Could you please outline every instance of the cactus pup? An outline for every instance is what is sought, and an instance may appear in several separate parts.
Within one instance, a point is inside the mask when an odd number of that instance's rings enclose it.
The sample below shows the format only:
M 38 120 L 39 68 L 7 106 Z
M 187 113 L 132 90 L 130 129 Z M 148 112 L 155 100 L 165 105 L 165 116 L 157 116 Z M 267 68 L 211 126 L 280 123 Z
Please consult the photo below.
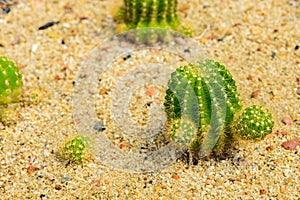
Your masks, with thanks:
M 252 105 L 254 106 L 247 107 L 237 118 L 232 124 L 231 127 L 231 131 L 233 132 L 239 137 L 243 139 L 250 140 L 264 139 L 268 134 L 272 133 L 272 130 L 274 126 L 274 122 L 272 119 L 272 115 L 267 109 L 260 106 Z

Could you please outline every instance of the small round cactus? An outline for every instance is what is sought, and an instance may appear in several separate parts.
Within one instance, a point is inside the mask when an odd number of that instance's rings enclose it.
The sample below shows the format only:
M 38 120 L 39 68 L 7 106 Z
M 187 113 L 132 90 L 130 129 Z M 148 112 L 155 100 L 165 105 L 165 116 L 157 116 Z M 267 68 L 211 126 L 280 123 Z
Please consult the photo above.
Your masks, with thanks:
M 269 134 L 272 133 L 272 129 L 274 126 L 274 121 L 272 120 L 272 116 L 267 109 L 262 108 L 264 107 L 254 105 L 253 106 L 247 107 L 237 119 L 233 122 L 232 127 L 232 132 L 233 132 L 237 135 L 243 139 L 251 140 L 256 139 L 262 139 Z
M 87 152 L 87 148 L 90 147 L 91 143 L 91 141 L 88 137 L 82 136 L 76 136 L 75 138 L 67 142 L 64 146 L 61 153 L 62 153 L 64 157 L 72 162 L 83 162 L 86 158 Z
M 17 102 L 19 101 L 19 97 L 22 91 L 23 82 L 22 80 L 22 76 L 19 72 L 19 68 L 11 61 L 6 58 L 7 57 L 0 56 L 0 104 L 7 104 Z

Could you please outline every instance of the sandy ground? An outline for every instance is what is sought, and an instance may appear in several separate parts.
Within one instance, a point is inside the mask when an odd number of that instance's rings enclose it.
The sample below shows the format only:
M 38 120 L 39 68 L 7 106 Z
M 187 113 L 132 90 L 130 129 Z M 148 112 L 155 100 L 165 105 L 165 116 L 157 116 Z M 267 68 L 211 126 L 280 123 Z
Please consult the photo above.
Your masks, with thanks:
M 72 116 L 72 82 L 90 50 L 105 39 L 113 36 L 116 25 L 112 18 L 113 6 L 112 1 L 64 0 L 43 1 L 39 0 L 20 0 L 10 7 L 11 13 L 0 15 L 0 55 L 5 55 L 14 61 L 20 68 L 23 75 L 27 101 L 21 103 L 17 109 L 17 124 L 1 124 L 0 141 L 0 199 L 300 199 L 300 158 L 299 147 L 295 150 L 287 150 L 282 147 L 281 143 L 300 137 L 300 97 L 297 90 L 300 86 L 300 54 L 300 2 L 295 0 L 233 1 L 226 0 L 179 2 L 179 15 L 183 24 L 195 29 L 194 38 L 205 47 L 210 57 L 226 65 L 236 80 L 244 105 L 258 104 L 266 106 L 273 112 L 275 119 L 274 133 L 261 142 L 242 142 L 235 147 L 233 156 L 222 159 L 210 158 L 200 160 L 197 166 L 188 166 L 180 160 L 161 170 L 149 173 L 135 174 L 112 170 L 101 163 L 93 159 L 81 165 L 67 165 L 56 157 L 55 153 L 62 142 L 76 134 L 75 125 Z M 60 23 L 39 32 L 39 27 L 50 21 L 60 21 Z M 285 118 L 291 119 L 291 125 L 286 125 L 281 121 Z M 254 98 L 250 97 L 254 91 L 258 91 Z

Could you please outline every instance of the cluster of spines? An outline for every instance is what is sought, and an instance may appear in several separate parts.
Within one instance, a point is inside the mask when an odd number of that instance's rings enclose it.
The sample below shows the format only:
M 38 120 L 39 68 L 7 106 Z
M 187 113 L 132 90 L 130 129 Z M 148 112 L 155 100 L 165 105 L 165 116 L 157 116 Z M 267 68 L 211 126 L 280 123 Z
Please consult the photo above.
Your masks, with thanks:
M 235 133 L 240 137 L 244 139 L 250 140 L 257 139 L 262 139 L 267 135 L 271 133 L 274 126 L 274 121 L 272 120 L 272 116 L 270 112 L 266 109 L 260 106 L 252 105 L 254 106 L 247 107 L 238 117 L 232 124 L 231 130 Z
M 22 76 L 19 72 L 19 68 L 11 61 L 6 58 L 7 57 L 0 56 L 0 104 L 7 104 L 17 102 L 19 101 L 19 97 L 22 91 L 23 82 L 22 80 Z
M 159 27 L 163 28 L 167 27 L 176 28 L 179 23 L 179 19 L 177 15 L 177 0 L 124 0 L 125 7 L 124 12 L 125 23 L 128 25 L 129 29 L 147 27 Z

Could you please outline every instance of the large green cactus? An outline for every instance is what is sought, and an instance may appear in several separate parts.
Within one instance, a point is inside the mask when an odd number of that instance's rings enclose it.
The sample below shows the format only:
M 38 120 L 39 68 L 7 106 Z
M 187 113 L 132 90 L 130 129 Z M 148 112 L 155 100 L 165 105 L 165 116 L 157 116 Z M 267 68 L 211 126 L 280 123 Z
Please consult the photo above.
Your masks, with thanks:
M 13 103 L 19 101 L 19 97 L 22 91 L 23 82 L 22 80 L 22 76 L 19 72 L 19 68 L 11 61 L 6 58 L 7 57 L 0 56 L 0 104 L 6 104 Z
M 177 0 L 124 0 L 124 7 L 122 11 L 122 14 L 129 29 L 148 27 L 157 27 L 164 28 L 169 27 L 173 29 L 177 27 L 179 23 L 179 19 L 177 15 Z
M 205 62 L 200 61 L 195 65 L 192 64 L 180 67 L 171 75 L 171 79 L 168 85 L 169 87 L 167 90 L 164 104 L 167 115 L 169 128 L 172 130 L 171 132 L 172 138 L 176 137 L 177 126 L 178 127 L 183 130 L 178 132 L 192 132 L 185 130 L 185 127 L 192 127 L 190 125 L 186 125 L 186 122 L 183 123 L 179 120 L 183 118 L 190 118 L 185 121 L 190 124 L 189 121 L 193 122 L 195 127 L 197 127 L 197 131 L 194 130 L 195 134 L 190 134 L 193 138 L 189 138 L 190 144 L 189 144 L 193 151 L 200 149 L 203 138 L 211 126 L 210 126 L 212 114 L 212 105 L 214 97 L 214 88 L 219 88 L 224 93 L 226 104 L 226 112 L 224 124 L 224 128 L 222 128 L 219 134 L 219 140 L 216 145 L 220 148 L 223 144 L 225 137 L 226 139 L 227 126 L 232 121 L 234 113 L 241 109 L 241 105 L 235 82 L 231 75 L 220 63 L 210 60 L 203 61 Z M 209 72 L 205 78 L 200 69 L 215 69 L 222 81 L 215 83 L 211 89 L 207 81 L 215 81 L 213 73 L 209 78 Z M 183 110 L 187 108 L 191 109 L 188 113 L 188 117 L 182 116 Z M 196 102 L 191 100 L 193 96 L 197 98 Z M 216 106 L 216 110 L 223 110 L 217 106 L 219 105 L 213 105 Z M 186 92 L 188 87 L 191 88 L 187 95 Z M 190 104 L 197 104 L 195 105 L 188 105 Z M 224 106 L 223 104 L 218 106 Z
M 242 113 L 240 117 L 233 116 L 240 111 L 242 106 L 239 97 L 234 79 L 227 69 L 219 63 L 212 60 L 205 60 L 197 63 L 179 67 L 176 71 L 171 74 L 171 78 L 169 82 L 164 104 L 167 115 L 167 124 L 171 137 L 175 142 L 187 145 L 191 151 L 200 151 L 207 143 L 211 143 L 211 146 L 207 145 L 216 152 L 222 152 L 224 145 L 232 140 L 236 134 L 243 139 L 251 139 L 262 138 L 271 133 L 274 124 L 269 113 L 261 108 L 255 106 L 248 108 Z M 224 96 L 224 104 L 220 104 L 216 100 L 217 97 L 221 97 Z M 215 117 L 217 119 L 210 121 Z M 218 140 L 214 140 L 216 136 Z

